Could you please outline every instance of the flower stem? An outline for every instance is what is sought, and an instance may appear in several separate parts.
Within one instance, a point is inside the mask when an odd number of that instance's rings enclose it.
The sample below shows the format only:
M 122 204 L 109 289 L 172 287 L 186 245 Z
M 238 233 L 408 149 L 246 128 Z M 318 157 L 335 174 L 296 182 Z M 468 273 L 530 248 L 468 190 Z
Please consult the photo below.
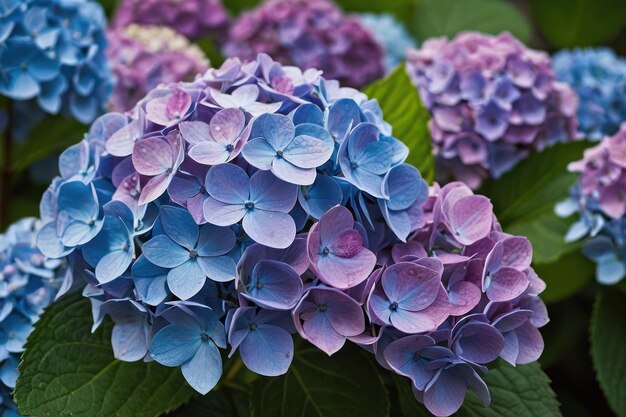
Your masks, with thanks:
M 8 98 L 6 109 L 7 117 L 7 121 L 3 138 L 3 161 L 0 180 L 0 230 L 4 229 L 8 226 L 9 220 L 10 203 L 12 196 L 12 166 L 11 168 L 13 153 L 13 102 Z

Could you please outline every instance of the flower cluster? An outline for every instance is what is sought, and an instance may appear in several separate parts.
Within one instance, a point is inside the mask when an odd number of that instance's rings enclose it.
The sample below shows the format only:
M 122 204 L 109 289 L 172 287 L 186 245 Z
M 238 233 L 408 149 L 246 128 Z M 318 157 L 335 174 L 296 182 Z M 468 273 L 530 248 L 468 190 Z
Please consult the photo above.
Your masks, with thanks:
M 68 1 L 52 0 L 31 1 L 20 0 L 10 2 L 4 6 L 0 15 L 0 42 L 3 46 L 0 50 L 0 93 L 14 100 L 35 100 L 40 108 L 49 113 L 56 114 L 62 111 L 84 123 L 90 122 L 101 113 L 113 87 L 111 72 L 105 54 L 106 42 L 105 31 L 106 21 L 102 8 L 98 3 L 87 0 Z
M 425 42 L 419 50 L 410 50 L 407 56 L 407 70 L 418 88 L 422 99 L 432 115 L 430 125 L 432 140 L 440 168 L 439 175 L 460 179 L 476 189 L 485 178 L 497 178 L 530 153 L 544 148 L 556 142 L 573 139 L 577 136 L 576 125 L 577 99 L 572 90 L 555 80 L 549 56 L 542 52 L 528 49 L 507 32 L 497 36 L 463 32 L 450 41 L 444 38 L 431 39 Z
M 228 34 L 229 17 L 220 0 L 204 0 L 182 1 L 160 0 L 123 0 L 120 4 L 113 19 L 112 25 L 116 28 L 122 28 L 134 23 L 145 25 L 167 26 L 191 40 L 197 40 L 209 36 L 223 41 Z
M 406 56 L 407 49 L 416 47 L 416 43 L 402 23 L 397 20 L 394 16 L 388 13 L 378 14 L 366 13 L 358 16 L 361 22 L 367 29 L 371 31 L 378 43 L 383 47 L 384 55 L 384 61 L 387 72 L 389 72 L 402 63 Z
M 113 320 L 112 345 L 116 357 L 129 361 L 150 358 L 165 366 L 180 367 L 189 384 L 203 394 L 215 387 L 222 374 L 222 349 L 238 352 L 246 368 L 265 376 L 284 375 L 293 360 L 295 333 L 331 356 L 349 340 L 374 353 L 382 365 L 412 379 L 417 398 L 437 415 L 448 415 L 460 407 L 468 385 L 488 404 L 490 395 L 479 375 L 487 371 L 483 365 L 501 356 L 512 364 L 534 361 L 544 347 L 538 329 L 548 318 L 538 296 L 544 285 L 529 266 L 533 252 L 527 239 L 503 234 L 493 216 L 490 201 L 457 182 L 430 193 L 417 168 L 403 163 L 409 150 L 394 136 L 377 103 L 357 91 L 319 77 L 321 72 L 282 66 L 262 54 L 248 64 L 232 58 L 193 82 L 164 85 L 150 92 L 128 115 L 109 113 L 95 121 L 85 140 L 61 154 L 59 175 L 41 200 L 43 226 L 37 241 L 43 253 L 54 258 L 69 257 L 73 271 L 87 280 L 83 294 L 91 299 L 96 327 L 108 314 Z
M 186 38 L 167 27 L 149 26 L 131 24 L 124 28 L 114 28 L 108 31 L 110 46 L 107 52 L 114 73 L 117 79 L 117 83 L 109 104 L 112 110 L 122 112 L 130 109 L 151 90 L 161 83 L 169 83 L 182 80 L 191 81 L 199 74 L 204 73 L 208 68 L 209 62 L 202 51 L 195 45 L 190 44 Z
M 588 237 L 583 247 L 583 252 L 597 264 L 597 280 L 604 284 L 614 284 L 626 277 L 626 122 L 614 136 L 606 137 L 596 146 L 585 150 L 583 159 L 567 166 L 570 171 L 580 173 L 580 179 L 571 190 L 569 199 L 557 205 L 556 212 L 564 218 L 578 212 L 581 217 L 573 223 L 565 238 L 569 242 Z
M 12 413 L 15 408 L 11 395 L 18 375 L 17 366 L 27 337 L 44 308 L 53 300 L 63 281 L 65 272 L 64 261 L 57 259 L 49 259 L 43 256 L 36 246 L 36 237 L 40 224 L 38 220 L 31 218 L 25 218 L 9 227 L 5 233 L 0 236 L 0 391 L 0 414 L 4 416 L 17 415 Z
M 382 76 L 384 72 L 382 48 L 357 17 L 346 16 L 329 0 L 267 0 L 256 9 L 241 14 L 231 27 L 229 38 L 224 49 L 226 55 L 252 61 L 258 53 L 267 53 L 282 64 L 295 65 L 302 69 L 318 68 L 324 71 L 325 78 L 338 80 L 343 85 L 354 87 L 361 87 Z
M 557 79 L 570 85 L 577 93 L 580 103 L 578 110 L 579 129 L 589 139 L 600 140 L 604 136 L 616 133 L 622 121 L 626 120 L 626 59 L 620 58 L 611 50 L 607 48 L 598 48 L 596 49 L 580 49 L 559 51 L 553 58 L 554 69 Z

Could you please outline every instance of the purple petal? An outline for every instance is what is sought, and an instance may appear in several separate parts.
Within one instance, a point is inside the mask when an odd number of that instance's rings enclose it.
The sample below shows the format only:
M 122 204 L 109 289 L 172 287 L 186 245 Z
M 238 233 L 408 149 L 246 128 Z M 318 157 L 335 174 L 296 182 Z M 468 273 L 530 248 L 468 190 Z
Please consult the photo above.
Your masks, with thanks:
M 132 154 L 132 161 L 137 172 L 143 175 L 152 176 L 158 175 L 164 173 L 174 165 L 174 152 L 170 145 L 166 140 L 157 137 L 143 139 L 135 143 Z
M 449 416 L 456 412 L 461 406 L 463 402 L 467 388 L 465 381 L 454 372 L 443 369 L 441 369 L 424 391 L 424 403 L 428 410 L 436 416 L 441 417 Z
M 227 162 L 230 156 L 230 153 L 225 146 L 215 142 L 203 142 L 193 146 L 189 151 L 189 157 L 201 164 L 210 165 L 214 165 Z
M 529 284 L 529 281 L 524 273 L 512 268 L 504 267 L 499 269 L 490 276 L 490 282 L 487 288 L 487 295 L 491 301 L 499 302 L 502 301 L 509 301 L 522 294 Z
M 254 202 L 256 208 L 264 210 L 276 211 L 280 212 L 287 213 L 293 208 L 297 199 L 298 187 L 281 180 L 275 177 L 271 172 L 265 171 L 257 171 L 250 179 L 250 200 Z
M 229 164 L 219 164 L 210 168 L 207 174 L 206 181 L 206 188 L 209 194 L 215 199 L 224 203 L 239 204 L 248 200 L 250 196 L 250 180 L 244 170 L 237 165 Z
M 412 263 L 406 262 L 402 262 L 388 267 L 384 272 L 381 279 L 382 286 L 389 299 L 398 303 L 402 309 L 413 311 L 420 311 L 431 305 L 435 300 L 439 292 L 440 286 L 440 277 L 438 273 L 426 267 Z
M 292 336 L 286 331 L 279 327 L 271 325 L 257 325 L 256 329 L 249 332 L 247 336 L 240 346 L 240 355 L 247 368 L 256 373 L 265 376 L 277 376 L 286 373 L 292 361 L 293 357 L 294 348 Z
M 317 175 L 316 169 L 314 168 L 307 169 L 296 166 L 283 158 L 278 158 L 273 161 L 271 171 L 275 176 L 284 181 L 293 184 L 307 186 L 313 184 Z
M 143 205 L 153 201 L 159 198 L 167 189 L 171 181 L 172 176 L 165 173 L 151 178 L 146 184 L 143 188 L 139 197 L 138 202 L 139 205 Z
M 204 218 L 210 223 L 219 226 L 229 226 L 237 223 L 244 217 L 246 210 L 243 203 L 237 204 L 232 204 L 224 203 L 213 198 L 209 197 L 204 200 L 203 209 Z
M 464 245 L 469 245 L 487 236 L 491 231 L 493 212 L 493 206 L 486 197 L 477 195 L 460 198 L 454 205 L 449 215 L 450 225 L 455 238 L 460 243 Z
M 315 266 L 319 274 L 318 278 L 323 282 L 331 286 L 342 289 L 351 288 L 366 280 L 376 265 L 376 255 L 367 249 L 363 247 L 357 254 L 349 258 L 346 258 L 329 254 L 325 256 L 320 256 Z

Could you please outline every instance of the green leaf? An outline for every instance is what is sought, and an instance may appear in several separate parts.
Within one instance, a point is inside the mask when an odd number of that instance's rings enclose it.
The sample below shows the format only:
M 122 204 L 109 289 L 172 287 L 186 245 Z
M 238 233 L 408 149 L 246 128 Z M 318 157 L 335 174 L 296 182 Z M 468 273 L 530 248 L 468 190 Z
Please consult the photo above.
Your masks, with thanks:
M 87 130 L 86 126 L 75 120 L 66 118 L 59 116 L 51 116 L 46 118 L 30 132 L 26 141 L 16 146 L 13 157 L 12 168 L 13 172 L 20 172 L 28 168 L 35 162 L 39 160 L 63 150 L 81 140 Z
M 528 42 L 530 38 L 530 26 L 521 12 L 507 2 L 500 0 L 420 0 L 410 29 L 421 40 L 431 37 L 440 36 L 452 37 L 463 31 L 478 31 L 486 33 L 495 34 L 505 31 L 510 32 L 523 42 Z
M 485 408 L 473 392 L 468 393 L 466 401 L 457 415 L 461 417 L 552 417 L 561 416 L 555 395 L 551 388 L 549 379 L 541 369 L 540 365 L 536 363 L 514 367 L 503 361 L 498 361 L 489 371 L 484 379 L 490 391 L 492 400 L 489 407 Z
M 622 0 L 530 0 L 530 8 L 534 19 L 543 36 L 556 48 L 592 46 L 604 44 L 616 37 L 626 26 L 626 8 Z
M 553 303 L 569 297 L 583 289 L 587 284 L 595 276 L 595 269 L 594 264 L 579 251 L 575 250 L 563 255 L 558 261 L 546 264 L 535 263 L 534 268 L 536 272 L 547 284 L 546 290 L 541 294 L 541 298 L 547 303 Z
M 613 411 L 620 417 L 626 416 L 626 304 L 626 296 L 614 287 L 603 287 L 598 292 L 592 318 L 591 331 L 591 353 L 597 378 L 604 393 Z
M 295 352 L 294 360 L 288 373 L 280 377 L 264 378 L 258 379 L 253 385 L 251 404 L 253 417 L 360 417 L 369 416 L 384 417 L 389 415 L 389 402 L 386 390 L 375 365 L 362 349 L 346 347 L 331 357 L 327 357 L 323 352 L 309 344 Z
M 401 411 L 404 417 L 429 417 L 432 415 L 415 397 L 413 393 L 411 381 L 407 378 L 392 373 L 392 378 L 396 388 Z
M 190 402 L 171 413 L 166 417 L 250 417 L 249 404 L 249 394 L 243 391 L 226 388 L 220 388 L 210 392 L 204 396 L 195 396 Z
M 535 262 L 544 263 L 554 262 L 567 253 L 578 250 L 578 244 L 566 244 L 563 239 L 571 221 L 558 218 L 554 213 L 555 205 L 567 198 L 571 186 L 579 176 L 566 170 L 570 162 L 580 159 L 585 148 L 589 146 L 590 142 L 577 141 L 553 146 L 539 153 L 535 153 L 518 164 L 515 168 L 498 179 L 486 182 L 478 192 L 491 198 L 497 218 L 505 231 L 521 235 L 527 236 L 533 245 Z
M 384 120 L 391 124 L 393 128 L 393 135 L 402 141 L 409 147 L 410 153 L 406 162 L 415 166 L 419 169 L 423 178 L 429 183 L 434 179 L 434 158 L 428 126 L 429 115 L 419 96 L 417 89 L 411 82 L 403 64 L 392 72 L 387 78 L 378 81 L 367 87 L 364 91 L 369 97 L 377 99 L 383 112 Z
M 15 398 L 21 414 L 42 417 L 156 417 L 178 407 L 191 398 L 193 391 L 184 380 L 179 369 L 165 367 L 153 362 L 123 362 L 114 358 L 110 342 L 112 323 L 108 320 L 96 333 L 91 333 L 92 320 L 90 302 L 80 294 L 74 294 L 50 306 L 43 314 L 28 339 L 19 369 L 20 374 L 15 391 Z

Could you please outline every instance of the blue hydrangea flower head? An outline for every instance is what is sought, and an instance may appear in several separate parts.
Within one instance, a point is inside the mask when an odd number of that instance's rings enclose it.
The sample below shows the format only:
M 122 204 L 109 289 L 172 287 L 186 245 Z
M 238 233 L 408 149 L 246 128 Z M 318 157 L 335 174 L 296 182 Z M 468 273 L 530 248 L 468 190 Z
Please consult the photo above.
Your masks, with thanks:
M 113 88 L 113 79 L 105 53 L 107 44 L 105 35 L 106 19 L 100 4 L 89 0 L 67 2 L 58 0 L 27 1 L 21 0 L 12 3 L 0 16 L 0 93 L 14 100 L 36 102 L 39 107 L 47 113 L 56 114 L 62 111 L 84 123 L 90 122 L 103 112 L 105 104 Z
M 0 235 L 0 311 L 0 388 L 0 414 L 7 415 L 15 411 L 11 393 L 18 375 L 17 367 L 27 337 L 30 333 L 34 324 L 45 307 L 54 300 L 65 278 L 66 269 L 64 260 L 46 258 L 37 248 L 36 237 L 41 225 L 39 220 L 32 218 L 25 218 L 9 226 L 5 233 Z
M 191 82 L 166 83 L 151 91 L 126 114 L 110 113 L 95 121 L 85 139 L 64 152 L 59 161 L 60 176 L 53 181 L 41 200 L 42 227 L 36 240 L 43 254 L 68 263 L 71 274 L 63 288 L 82 284 L 71 279 L 73 275 L 84 281 L 83 295 L 91 300 L 95 329 L 108 317 L 114 322 L 111 339 L 114 355 L 123 361 L 153 360 L 165 366 L 179 367 L 190 386 L 205 395 L 221 378 L 226 348 L 255 373 L 270 376 L 285 374 L 293 360 L 295 334 L 331 356 L 347 343 L 355 343 L 377 353 L 377 359 L 391 370 L 384 353 L 386 347 L 408 336 L 433 337 L 432 348 L 446 355 L 432 358 L 437 371 L 427 375 L 431 384 L 415 393 L 432 410 L 456 411 L 469 386 L 484 397 L 481 365 L 501 357 L 513 363 L 525 363 L 541 354 L 543 343 L 538 330 L 547 320 L 537 296 L 544 288 L 530 267 L 531 250 L 527 240 L 503 234 L 493 217 L 491 202 L 460 183 L 429 189 L 416 167 L 405 164 L 409 149 L 395 137 L 377 102 L 357 91 L 321 77 L 319 70 L 282 66 L 263 53 L 247 64 L 232 58 Z M 448 383 L 455 385 L 452 404 L 441 404 L 440 395 Z M 521 346 L 529 353 L 512 355 Z
M 553 62 L 556 78 L 566 83 L 577 93 L 579 99 L 578 116 L 580 130 L 587 139 L 600 140 L 605 136 L 615 134 L 618 130 L 620 125 L 626 118 L 626 59 L 618 56 L 610 48 L 589 48 L 585 49 L 562 50 L 554 55 Z
M 373 33 L 374 37 L 383 48 L 385 66 L 388 72 L 389 72 L 399 65 L 405 58 L 407 49 L 416 47 L 416 43 L 402 23 L 397 20 L 393 15 L 386 13 L 379 14 L 365 13 L 358 16 L 362 24 Z

